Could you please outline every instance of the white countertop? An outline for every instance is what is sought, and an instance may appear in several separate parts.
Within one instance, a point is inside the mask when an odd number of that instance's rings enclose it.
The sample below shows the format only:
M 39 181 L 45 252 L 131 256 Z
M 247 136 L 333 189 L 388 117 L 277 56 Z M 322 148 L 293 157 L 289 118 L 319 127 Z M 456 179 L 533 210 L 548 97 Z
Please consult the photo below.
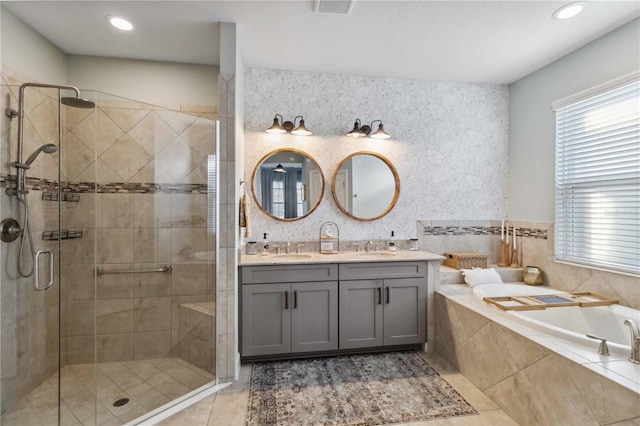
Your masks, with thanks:
M 367 253 L 363 252 L 357 253 L 353 251 L 343 252 L 336 254 L 321 254 L 317 252 L 307 252 L 299 254 L 284 254 L 278 255 L 274 254 L 264 255 L 241 255 L 240 262 L 240 266 L 263 265 L 298 264 L 321 263 L 347 263 L 370 262 L 409 261 L 439 261 L 444 260 L 443 256 L 424 251 L 404 251 L 391 252 L 386 251 Z

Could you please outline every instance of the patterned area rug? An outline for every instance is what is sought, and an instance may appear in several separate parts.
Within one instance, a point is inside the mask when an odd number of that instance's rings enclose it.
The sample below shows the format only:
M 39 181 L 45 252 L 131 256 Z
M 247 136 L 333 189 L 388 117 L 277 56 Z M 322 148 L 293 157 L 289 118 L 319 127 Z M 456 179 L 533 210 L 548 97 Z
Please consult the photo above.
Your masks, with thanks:
M 389 353 L 343 356 L 304 360 L 254 363 L 251 374 L 246 421 L 246 425 L 375 425 L 422 421 L 432 419 L 475 414 L 479 413 L 425 361 L 416 352 L 394 352 Z

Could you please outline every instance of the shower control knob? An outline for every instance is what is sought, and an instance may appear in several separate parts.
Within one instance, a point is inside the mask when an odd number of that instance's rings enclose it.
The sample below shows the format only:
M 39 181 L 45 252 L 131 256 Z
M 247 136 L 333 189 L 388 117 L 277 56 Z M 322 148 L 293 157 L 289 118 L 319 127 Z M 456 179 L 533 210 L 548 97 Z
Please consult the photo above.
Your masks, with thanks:
M 7 218 L 0 222 L 0 239 L 4 242 L 13 242 L 22 234 L 22 230 L 19 224 L 15 219 L 11 218 Z

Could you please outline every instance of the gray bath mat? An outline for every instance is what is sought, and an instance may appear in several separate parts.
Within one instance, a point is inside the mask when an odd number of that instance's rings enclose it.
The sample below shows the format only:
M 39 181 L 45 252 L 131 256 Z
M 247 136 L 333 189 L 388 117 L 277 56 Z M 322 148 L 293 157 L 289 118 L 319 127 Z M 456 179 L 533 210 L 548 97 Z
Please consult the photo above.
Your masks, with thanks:
M 252 364 L 246 420 L 246 425 L 376 425 L 422 421 L 432 419 L 477 414 L 479 413 L 425 361 L 416 352 L 394 352 L 389 353 L 343 356 L 304 360 L 265 362 Z

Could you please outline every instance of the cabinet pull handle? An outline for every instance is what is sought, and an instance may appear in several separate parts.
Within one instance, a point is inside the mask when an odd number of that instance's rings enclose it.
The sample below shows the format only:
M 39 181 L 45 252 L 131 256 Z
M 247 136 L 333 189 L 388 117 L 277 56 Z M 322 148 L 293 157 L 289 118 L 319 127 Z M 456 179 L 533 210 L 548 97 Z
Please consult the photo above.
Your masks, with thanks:
M 288 308 L 289 300 L 287 299 L 289 299 L 288 295 L 288 291 L 286 291 L 284 292 L 285 296 L 285 310 L 289 309 Z
M 298 302 L 297 291 L 298 290 L 294 290 L 293 293 L 294 300 L 294 304 L 293 308 L 296 309 L 297 309 Z
M 380 287 L 377 288 L 378 292 L 378 304 L 382 304 L 382 288 Z
M 388 287 L 386 287 L 386 303 L 389 304 L 390 304 L 390 288 Z

